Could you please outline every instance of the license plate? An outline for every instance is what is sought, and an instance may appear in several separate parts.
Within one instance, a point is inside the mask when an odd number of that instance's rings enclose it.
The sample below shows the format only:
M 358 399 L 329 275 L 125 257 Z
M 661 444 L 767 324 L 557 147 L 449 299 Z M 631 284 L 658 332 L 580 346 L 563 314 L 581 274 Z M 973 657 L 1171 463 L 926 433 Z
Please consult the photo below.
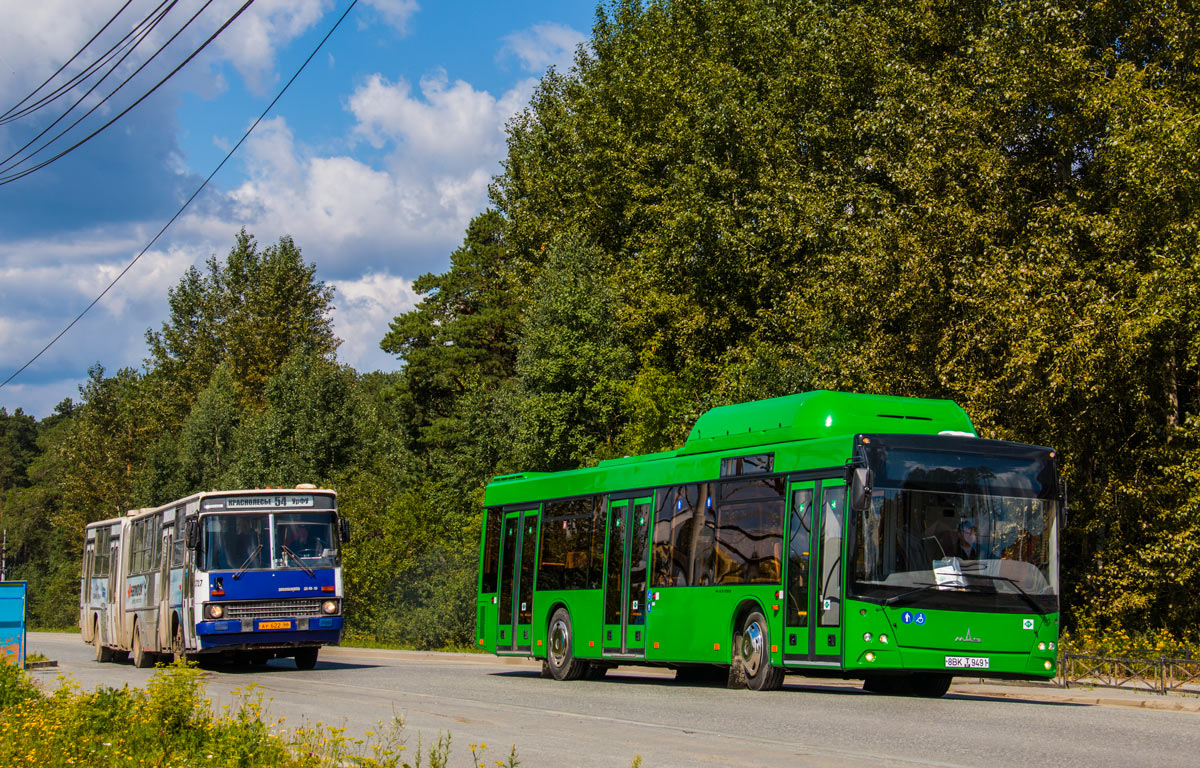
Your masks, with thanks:
M 292 628 L 292 624 L 291 621 L 263 621 L 258 624 L 258 630 L 288 630 Z
M 989 669 L 989 658 L 985 657 L 946 656 L 945 659 L 945 668 L 968 669 Z

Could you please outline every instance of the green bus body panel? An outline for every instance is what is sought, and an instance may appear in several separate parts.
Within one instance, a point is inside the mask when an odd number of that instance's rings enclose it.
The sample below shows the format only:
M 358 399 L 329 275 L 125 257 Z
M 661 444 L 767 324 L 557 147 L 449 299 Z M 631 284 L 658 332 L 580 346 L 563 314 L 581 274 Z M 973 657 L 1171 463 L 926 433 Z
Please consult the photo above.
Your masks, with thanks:
M 1058 642 L 1059 615 L 943 611 L 921 609 L 917 606 L 905 608 L 885 607 L 872 603 L 846 600 L 846 627 L 845 668 L 860 674 L 889 671 L 945 669 L 946 656 L 983 657 L 990 663 L 985 670 L 957 669 L 953 673 L 968 676 L 1017 676 L 1051 678 L 1057 673 L 1055 666 L 1057 652 L 1051 647 Z M 924 623 L 904 622 L 904 613 L 923 615 Z M 874 662 L 865 658 L 868 650 L 875 655 Z M 880 635 L 888 635 L 889 643 L 880 642 Z M 1045 668 L 1045 661 L 1051 661 L 1051 670 Z M 1047 647 L 1038 651 L 1039 641 Z M 870 641 L 864 640 L 867 633 L 872 637 Z
M 514 508 L 560 498 L 616 493 L 632 497 L 634 491 L 718 480 L 723 458 L 770 453 L 774 455 L 774 475 L 828 469 L 821 476 L 842 482 L 857 433 L 935 435 L 944 431 L 975 435 L 975 429 L 963 409 L 952 401 L 817 391 L 716 408 L 700 416 L 681 449 L 602 461 L 595 467 L 559 472 L 523 472 L 498 477 L 485 488 L 485 508 Z M 1035 678 L 1052 678 L 1056 653 L 1048 648 L 1058 640 L 1058 615 L 906 610 L 924 613 L 924 624 L 904 623 L 904 609 L 845 599 L 845 572 L 842 568 L 841 626 L 817 628 L 815 652 L 839 658 L 841 671 L 850 678 L 892 671 L 948 671 L 954 674 Z M 644 663 L 730 663 L 735 618 L 746 605 L 761 610 L 767 621 L 771 663 L 796 671 L 831 668 L 826 664 L 785 661 L 784 601 L 776 596 L 785 586 L 781 583 L 720 586 L 650 587 L 654 597 L 647 607 L 644 630 Z M 568 609 L 572 624 L 572 653 L 582 659 L 602 659 L 604 589 L 534 591 L 529 656 L 546 658 L 549 617 L 559 606 Z M 497 652 L 497 595 L 479 594 L 477 606 L 477 643 L 482 650 Z M 987 671 L 945 668 L 947 656 L 987 657 Z M 842 541 L 842 562 L 851 543 Z M 1048 651 L 1037 651 L 1038 642 L 1046 643 Z M 803 644 L 809 630 L 800 628 Z M 657 514 L 657 494 L 651 514 Z M 1035 629 L 1024 627 L 1031 618 Z
M 751 453 L 775 453 L 775 472 L 841 467 L 850 456 L 854 435 L 861 433 L 930 434 L 952 431 L 974 434 L 973 426 L 963 409 L 952 401 L 818 391 L 714 408 L 700 417 L 682 449 L 600 462 L 597 467 L 553 473 L 531 472 L 502 476 L 485 488 L 485 506 L 490 507 L 574 496 L 718 479 L 721 459 Z

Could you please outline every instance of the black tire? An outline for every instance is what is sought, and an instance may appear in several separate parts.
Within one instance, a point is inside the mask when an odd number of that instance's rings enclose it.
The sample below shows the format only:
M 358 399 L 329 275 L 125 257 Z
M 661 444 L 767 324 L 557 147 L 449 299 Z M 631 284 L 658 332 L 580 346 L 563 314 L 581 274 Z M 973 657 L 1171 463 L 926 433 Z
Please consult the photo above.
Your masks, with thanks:
M 912 694 L 920 697 L 937 698 L 943 697 L 948 691 L 953 677 L 949 675 L 931 673 L 913 675 L 909 683 L 910 689 Z
M 94 646 L 95 656 L 95 661 L 99 663 L 106 663 L 113 661 L 113 655 L 111 650 L 103 645 L 101 633 L 99 627 L 98 618 L 93 623 L 93 635 L 92 642 Z
M 144 669 L 154 666 L 155 660 L 153 654 L 144 650 L 140 636 L 140 629 L 136 623 L 134 627 L 131 654 L 134 667 Z
M 310 648 L 303 648 L 296 651 L 294 658 L 295 666 L 300 670 L 311 670 L 314 668 L 318 658 L 319 648 L 314 647 Z
M 573 656 L 573 639 L 572 628 L 569 612 L 564 608 L 558 608 L 551 617 L 548 628 L 547 655 L 546 662 L 549 673 L 555 679 L 560 681 L 581 679 L 588 670 L 589 663 Z
M 735 667 L 740 666 L 744 680 L 745 687 L 756 691 L 777 690 L 783 685 L 783 669 L 772 664 L 770 654 L 769 632 L 766 620 L 760 611 L 754 610 L 746 617 L 741 630 L 737 636 L 734 649 Z

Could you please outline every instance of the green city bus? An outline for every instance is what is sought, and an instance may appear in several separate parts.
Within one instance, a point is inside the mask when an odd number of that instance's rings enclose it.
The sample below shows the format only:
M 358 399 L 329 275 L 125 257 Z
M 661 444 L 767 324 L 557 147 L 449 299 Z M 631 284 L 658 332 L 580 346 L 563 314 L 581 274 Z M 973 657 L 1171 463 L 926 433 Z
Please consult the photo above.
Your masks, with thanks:
M 681 449 L 603 461 L 596 467 L 552 473 L 527 472 L 497 477 L 486 487 L 477 606 L 477 644 L 491 653 L 542 658 L 545 672 L 559 680 L 596 676 L 617 665 L 642 664 L 674 668 L 680 676 L 725 676 L 731 685 L 761 690 L 779 688 L 785 673 L 863 679 L 867 691 L 943 696 L 954 674 L 1014 679 L 1054 677 L 1059 609 L 1058 531 L 1065 522 L 1066 498 L 1049 448 L 980 438 L 963 409 L 952 401 L 816 391 L 712 409 L 699 418 Z

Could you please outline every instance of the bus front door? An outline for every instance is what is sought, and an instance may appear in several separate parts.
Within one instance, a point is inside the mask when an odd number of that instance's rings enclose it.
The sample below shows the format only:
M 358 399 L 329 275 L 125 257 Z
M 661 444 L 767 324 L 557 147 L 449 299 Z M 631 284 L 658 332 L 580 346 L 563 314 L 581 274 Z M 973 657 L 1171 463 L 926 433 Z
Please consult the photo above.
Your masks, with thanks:
M 503 522 L 503 537 L 501 547 L 498 623 L 497 632 L 497 653 L 529 654 L 531 648 L 533 577 L 536 553 L 539 509 L 506 512 Z
M 647 607 L 649 526 L 653 501 L 652 497 L 638 497 L 610 501 L 608 515 L 604 587 L 604 613 L 602 647 L 603 655 L 608 656 L 641 658 L 645 656 Z
M 841 560 L 845 494 L 844 481 L 831 479 L 815 482 L 794 482 L 790 486 L 787 534 L 788 545 L 784 660 L 786 665 L 801 666 L 841 667 Z

